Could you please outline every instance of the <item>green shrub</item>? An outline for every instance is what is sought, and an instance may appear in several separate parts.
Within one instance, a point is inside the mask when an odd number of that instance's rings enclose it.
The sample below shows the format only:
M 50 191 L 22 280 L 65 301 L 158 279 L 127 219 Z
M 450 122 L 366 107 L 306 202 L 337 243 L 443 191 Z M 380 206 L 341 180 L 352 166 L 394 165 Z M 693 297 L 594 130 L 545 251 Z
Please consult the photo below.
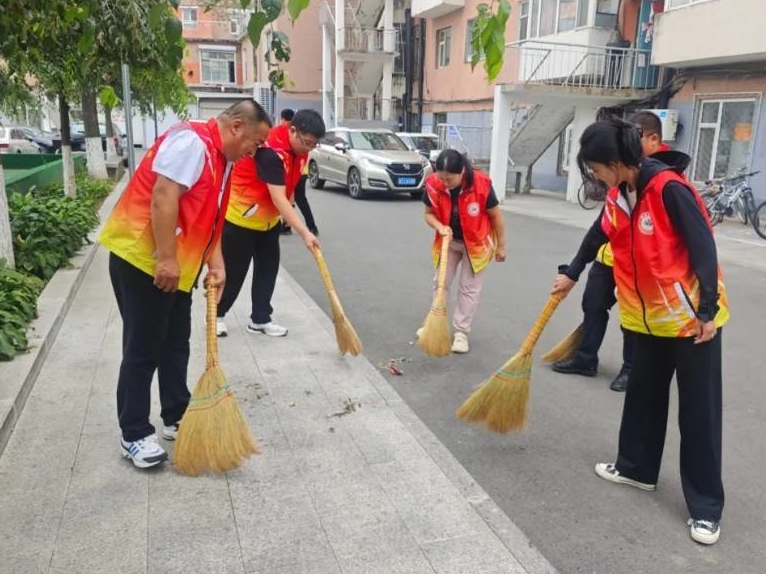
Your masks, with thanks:
M 12 359 L 17 352 L 25 350 L 28 346 L 26 335 L 26 329 L 29 321 L 37 316 L 37 298 L 43 287 L 43 282 L 39 279 L 7 267 L 4 259 L 0 259 L 0 360 L 6 361 Z

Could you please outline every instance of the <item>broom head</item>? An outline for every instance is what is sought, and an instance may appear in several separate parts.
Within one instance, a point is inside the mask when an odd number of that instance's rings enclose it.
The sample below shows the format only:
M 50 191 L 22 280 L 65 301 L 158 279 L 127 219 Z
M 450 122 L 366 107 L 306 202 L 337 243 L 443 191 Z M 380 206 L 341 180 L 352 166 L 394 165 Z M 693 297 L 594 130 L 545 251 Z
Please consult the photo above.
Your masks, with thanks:
M 233 392 L 218 362 L 215 326 L 216 308 L 216 291 L 214 287 L 208 287 L 207 300 L 208 304 L 207 321 L 207 367 L 194 389 L 189 404 L 180 424 L 173 455 L 174 466 L 182 474 L 197 476 L 207 471 L 220 473 L 236 468 L 248 457 L 259 452 Z
M 552 349 L 541 357 L 542 361 L 549 364 L 561 361 L 567 361 L 573 359 L 581 344 L 583 336 L 583 325 L 581 324 L 576 328 Z
M 342 355 L 348 353 L 355 356 L 362 352 L 363 346 L 360 339 L 353 326 L 345 315 L 342 307 L 336 292 L 333 290 L 328 293 L 338 347 Z
M 451 348 L 452 344 L 447 311 L 447 291 L 443 288 L 437 288 L 432 304 L 431 308 L 424 322 L 422 331 L 418 338 L 418 345 L 427 355 L 435 357 L 443 357 L 451 354 Z
M 500 433 L 506 433 L 510 430 L 520 430 L 525 426 L 530 385 L 531 353 L 517 353 L 490 377 L 480 385 L 457 411 L 457 417 L 470 422 L 483 422 L 489 430 Z

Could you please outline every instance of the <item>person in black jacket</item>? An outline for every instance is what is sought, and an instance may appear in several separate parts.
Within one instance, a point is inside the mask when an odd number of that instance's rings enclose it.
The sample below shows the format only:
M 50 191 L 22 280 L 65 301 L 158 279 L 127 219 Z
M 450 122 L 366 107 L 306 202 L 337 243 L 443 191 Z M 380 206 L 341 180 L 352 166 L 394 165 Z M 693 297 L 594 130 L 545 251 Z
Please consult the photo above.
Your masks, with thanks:
M 596 464 L 595 473 L 603 479 L 651 491 L 656 490 L 665 439 L 669 404 L 669 385 L 675 373 L 678 385 L 681 482 L 690 517 L 688 522 L 692 539 L 705 545 L 718 541 L 725 495 L 721 475 L 722 447 L 722 395 L 721 328 L 730 318 L 710 221 L 702 201 L 690 182 L 659 159 L 643 157 L 639 130 L 632 124 L 615 118 L 590 125 L 581 136 L 578 162 L 583 176 L 600 180 L 610 188 L 603 211 L 585 237 L 574 260 L 557 275 L 551 292 L 568 294 L 586 263 L 593 260 L 600 246 L 608 240 L 614 251 L 614 270 L 622 327 L 635 333 L 633 364 L 624 403 L 616 462 Z

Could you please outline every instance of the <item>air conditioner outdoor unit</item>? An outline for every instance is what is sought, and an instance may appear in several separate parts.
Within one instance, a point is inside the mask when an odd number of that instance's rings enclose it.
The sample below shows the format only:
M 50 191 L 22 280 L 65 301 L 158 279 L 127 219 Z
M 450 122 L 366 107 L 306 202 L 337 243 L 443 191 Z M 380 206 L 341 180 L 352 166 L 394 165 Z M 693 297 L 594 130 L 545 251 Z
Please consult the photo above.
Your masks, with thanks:
M 677 133 L 678 123 L 678 110 L 668 109 L 652 109 L 650 110 L 645 110 L 653 113 L 659 117 L 662 127 L 663 141 L 675 141 Z

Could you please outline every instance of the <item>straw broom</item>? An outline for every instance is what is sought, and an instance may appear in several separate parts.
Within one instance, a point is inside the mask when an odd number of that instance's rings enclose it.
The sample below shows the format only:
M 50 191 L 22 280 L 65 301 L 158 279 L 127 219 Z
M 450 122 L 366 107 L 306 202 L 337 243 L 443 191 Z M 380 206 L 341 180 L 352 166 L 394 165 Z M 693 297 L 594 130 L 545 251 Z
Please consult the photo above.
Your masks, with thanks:
M 206 330 L 207 348 L 206 369 L 196 385 L 188 407 L 180 423 L 173 459 L 174 466 L 183 475 L 197 476 L 207 471 L 224 472 L 238 467 L 244 459 L 259 452 L 232 390 L 219 364 L 216 333 L 217 289 L 209 285 L 207 289 L 207 321 Z
M 327 292 L 331 308 L 332 316 L 338 347 L 342 355 L 348 353 L 355 356 L 362 352 L 363 346 L 354 328 L 346 316 L 336 292 L 323 256 L 320 248 L 316 247 L 314 251 L 314 255 Z
M 470 422 L 483 422 L 490 431 L 505 433 L 512 429 L 521 430 L 524 426 L 526 419 L 532 359 L 532 350 L 548 321 L 563 297 L 561 294 L 554 294 L 549 299 L 518 352 L 490 377 L 481 384 L 457 411 L 457 417 Z
M 428 356 L 443 357 L 451 354 L 451 347 L 452 343 L 447 312 L 447 299 L 446 280 L 449 248 L 451 236 L 442 236 L 442 240 L 438 271 L 437 286 L 429 312 L 424 322 L 422 331 L 418 338 L 418 345 Z
M 552 349 L 541 357 L 542 361 L 549 364 L 561 361 L 567 361 L 572 359 L 575 355 L 581 344 L 584 330 L 582 323 Z

